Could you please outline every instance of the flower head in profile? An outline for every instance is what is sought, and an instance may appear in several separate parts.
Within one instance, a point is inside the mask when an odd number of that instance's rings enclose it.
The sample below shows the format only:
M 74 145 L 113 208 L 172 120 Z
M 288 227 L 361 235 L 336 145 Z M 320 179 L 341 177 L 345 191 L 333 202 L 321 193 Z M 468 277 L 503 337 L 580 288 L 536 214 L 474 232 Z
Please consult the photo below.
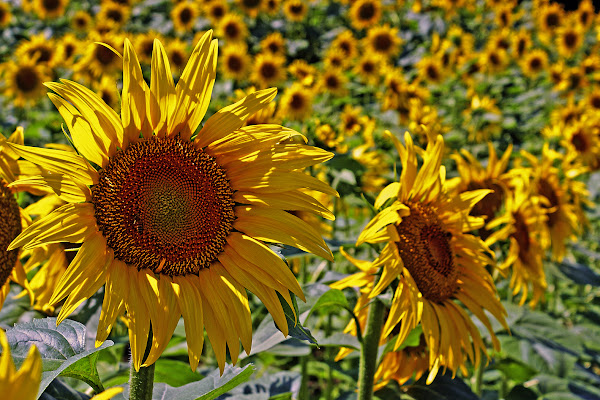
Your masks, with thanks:
M 278 293 L 291 305 L 290 291 L 304 300 L 301 288 L 286 264 L 266 243 L 284 243 L 332 260 L 331 252 L 317 231 L 288 211 L 323 212 L 320 204 L 302 191 L 310 189 L 337 196 L 329 186 L 301 170 L 332 158 L 331 153 L 306 145 L 301 134 L 277 125 L 242 126 L 249 117 L 269 104 L 276 94 L 276 89 L 259 90 L 213 114 L 198 131 L 208 107 L 216 74 L 217 42 L 208 31 L 196 45 L 178 82 L 175 86 L 165 50 L 158 40 L 153 45 L 150 86 L 144 81 L 138 59 L 129 40 L 124 41 L 121 116 L 111 109 L 92 91 L 70 80 L 46 84 L 54 93 L 48 94 L 64 119 L 77 153 L 10 144 L 12 151 L 54 172 L 41 183 L 68 197 L 67 204 L 39 219 L 14 240 L 10 249 L 22 246 L 26 249 L 57 242 L 81 243 L 80 249 L 56 287 L 50 303 L 54 304 L 66 298 L 58 317 L 58 324 L 105 284 L 105 293 L 96 340 L 98 345 L 107 338 L 117 317 L 126 312 L 134 368 L 154 363 L 166 347 L 181 316 L 184 320 L 191 368 L 195 369 L 201 355 L 205 328 L 222 372 L 228 347 L 233 364 L 238 360 L 240 339 L 246 352 L 250 353 L 252 326 L 246 288 L 259 297 L 285 335 L 288 326 Z M 153 340 L 147 357 L 143 358 L 151 327 Z M 285 141 L 292 136 L 301 140 Z
M 421 324 L 428 351 L 429 373 L 427 384 L 432 381 L 440 367 L 447 367 L 455 373 L 459 369 L 465 372 L 467 359 L 477 366 L 481 361 L 481 354 L 486 354 L 486 349 L 479 331 L 468 312 L 478 318 L 488 330 L 495 349 L 500 349 L 486 310 L 506 328 L 505 311 L 499 301 L 493 281 L 485 266 L 494 264 L 488 248 L 481 239 L 467 232 L 483 227 L 483 219 L 469 215 L 473 206 L 488 194 L 490 190 L 473 190 L 454 195 L 448 191 L 444 168 L 441 164 L 444 151 L 444 142 L 441 136 L 427 135 L 431 138 L 426 150 L 416 148 L 410 135 L 406 132 L 404 145 L 391 135 L 401 159 L 402 170 L 400 180 L 385 187 L 375 201 L 375 208 L 380 211 L 367 225 L 360 235 L 357 244 L 365 243 L 380 244 L 384 246 L 374 264 L 379 265 L 378 278 L 369 294 L 372 298 L 391 288 L 394 292 L 391 308 L 384 324 L 382 335 L 388 336 L 397 331 L 396 349 L 402 344 L 411 330 Z M 423 159 L 419 168 L 418 155 Z

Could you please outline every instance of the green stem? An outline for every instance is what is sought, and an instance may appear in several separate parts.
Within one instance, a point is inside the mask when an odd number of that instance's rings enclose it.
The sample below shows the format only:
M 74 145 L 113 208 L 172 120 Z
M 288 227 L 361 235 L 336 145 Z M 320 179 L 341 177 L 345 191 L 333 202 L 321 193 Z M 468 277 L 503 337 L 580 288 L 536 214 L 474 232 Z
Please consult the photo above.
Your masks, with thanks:
M 154 377 L 155 365 L 154 363 L 146 367 L 140 367 L 139 371 L 134 370 L 133 359 L 130 366 L 130 400 L 151 400 L 152 398 Z M 146 348 L 144 359 L 147 357 L 152 344 L 152 330 L 150 330 L 148 337 L 148 342 Z
M 376 298 L 370 305 L 361 351 L 359 371 L 358 394 L 358 400 L 371 400 L 373 396 L 374 379 L 377 363 L 378 349 L 383 321 L 384 304 Z
M 478 368 L 477 366 L 476 375 L 476 380 L 474 386 L 474 393 L 479 397 L 481 397 L 482 391 L 482 387 L 483 375 L 485 368 L 484 362 L 480 361 Z
M 301 368 L 301 380 L 298 398 L 300 400 L 308 400 L 308 367 L 307 369 L 308 363 L 308 356 L 303 356 L 300 358 Z

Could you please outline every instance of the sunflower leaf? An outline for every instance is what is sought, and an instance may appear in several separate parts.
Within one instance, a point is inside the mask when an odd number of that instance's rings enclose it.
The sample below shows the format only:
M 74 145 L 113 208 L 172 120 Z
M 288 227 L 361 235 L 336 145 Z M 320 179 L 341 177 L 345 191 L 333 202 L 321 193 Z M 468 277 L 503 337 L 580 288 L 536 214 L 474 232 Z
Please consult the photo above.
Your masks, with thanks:
M 112 341 L 106 341 L 101 347 L 85 350 L 86 327 L 78 322 L 70 320 L 63 321 L 60 325 L 56 327 L 56 318 L 45 318 L 43 319 L 35 319 L 29 322 L 16 324 L 5 331 L 16 366 L 20 366 L 27 356 L 30 346 L 35 344 L 42 358 L 42 378 L 38 393 L 39 397 L 52 381 L 60 375 L 74 377 L 88 383 L 97 391 L 103 388 L 96 369 L 97 352 L 112 345 Z
M 278 292 L 277 294 L 285 314 L 288 326 L 289 332 L 289 336 L 302 340 L 307 341 L 311 344 L 314 344 L 318 346 L 318 344 L 316 340 L 311 333 L 309 329 L 305 328 L 297 318 L 295 317 L 299 315 L 298 307 L 295 295 L 290 293 L 294 309 L 292 310 L 288 304 Z

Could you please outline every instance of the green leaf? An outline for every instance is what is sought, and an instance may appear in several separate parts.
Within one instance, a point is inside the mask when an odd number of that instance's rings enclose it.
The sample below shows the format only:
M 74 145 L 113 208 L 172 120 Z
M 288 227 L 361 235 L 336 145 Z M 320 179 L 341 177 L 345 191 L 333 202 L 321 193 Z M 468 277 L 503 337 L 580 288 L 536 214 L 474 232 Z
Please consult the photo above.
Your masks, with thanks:
M 503 359 L 494 364 L 495 368 L 503 372 L 509 379 L 513 380 L 517 383 L 522 383 L 532 378 L 538 371 L 521 361 L 509 357 L 504 359 Z
M 163 359 L 156 360 L 155 366 L 154 381 L 165 383 L 173 387 L 179 387 L 189 383 L 201 380 L 204 376 L 191 370 L 189 363 L 175 360 Z
M 47 318 L 43 319 L 35 319 L 29 322 L 17 324 L 12 328 L 7 329 L 6 333 L 15 364 L 19 367 L 25 359 L 31 346 L 35 344 L 42 357 L 42 379 L 38 393 L 39 397 L 49 384 L 58 376 L 64 373 L 82 380 L 89 384 L 96 390 L 102 388 L 96 369 L 97 354 L 93 359 L 85 361 L 86 358 L 90 357 L 99 351 L 112 345 L 112 341 L 107 341 L 99 347 L 86 350 L 85 345 L 86 330 L 83 324 L 70 320 L 65 320 L 57 327 L 55 318 Z
M 425 384 L 427 374 L 424 374 L 424 376 L 412 385 L 407 388 L 406 393 L 416 400 L 453 400 L 457 399 L 466 400 L 480 400 L 463 381 L 458 377 L 452 379 L 450 372 L 443 375 L 439 374 L 429 386 Z
M 291 294 L 292 303 L 294 308 L 294 312 L 292 309 L 282 296 L 278 293 L 277 293 L 285 314 L 288 326 L 289 336 L 302 340 L 308 341 L 310 343 L 319 346 L 316 340 L 311 333 L 307 328 L 303 327 L 299 320 L 298 322 L 295 316 L 299 314 L 298 307 L 295 294 Z
M 313 313 L 316 309 L 323 309 L 330 310 L 333 308 L 340 308 L 348 309 L 349 305 L 346 297 L 341 290 L 335 289 L 330 289 L 321 296 L 310 310 L 309 315 Z

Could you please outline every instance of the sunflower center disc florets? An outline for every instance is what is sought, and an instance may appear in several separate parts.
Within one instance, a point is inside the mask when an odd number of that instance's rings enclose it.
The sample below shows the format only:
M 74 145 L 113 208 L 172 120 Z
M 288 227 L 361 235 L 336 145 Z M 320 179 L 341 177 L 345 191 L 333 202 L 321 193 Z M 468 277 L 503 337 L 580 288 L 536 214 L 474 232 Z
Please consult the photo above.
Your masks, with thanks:
M 9 277 L 17 261 L 18 255 L 18 250 L 5 251 L 8 246 L 21 232 L 22 228 L 19 207 L 12 192 L 7 186 L 7 182 L 0 178 L 0 287 L 4 285 Z
M 455 265 L 453 253 L 450 244 L 451 234 L 444 229 L 440 224 L 433 209 L 419 203 L 410 205 L 411 215 L 403 218 L 401 223 L 396 227 L 400 238 L 396 245 L 405 266 L 409 271 L 422 295 L 430 301 L 441 302 L 453 295 L 458 285 L 457 281 L 458 271 Z
M 223 169 L 211 156 L 196 148 L 192 143 L 176 139 L 161 139 L 155 137 L 129 145 L 127 149 L 118 153 L 100 173 L 99 183 L 93 187 L 93 201 L 97 223 L 117 259 L 140 268 L 149 268 L 155 272 L 171 276 L 197 273 L 200 269 L 209 267 L 223 249 L 235 218 L 234 211 L 233 191 Z

